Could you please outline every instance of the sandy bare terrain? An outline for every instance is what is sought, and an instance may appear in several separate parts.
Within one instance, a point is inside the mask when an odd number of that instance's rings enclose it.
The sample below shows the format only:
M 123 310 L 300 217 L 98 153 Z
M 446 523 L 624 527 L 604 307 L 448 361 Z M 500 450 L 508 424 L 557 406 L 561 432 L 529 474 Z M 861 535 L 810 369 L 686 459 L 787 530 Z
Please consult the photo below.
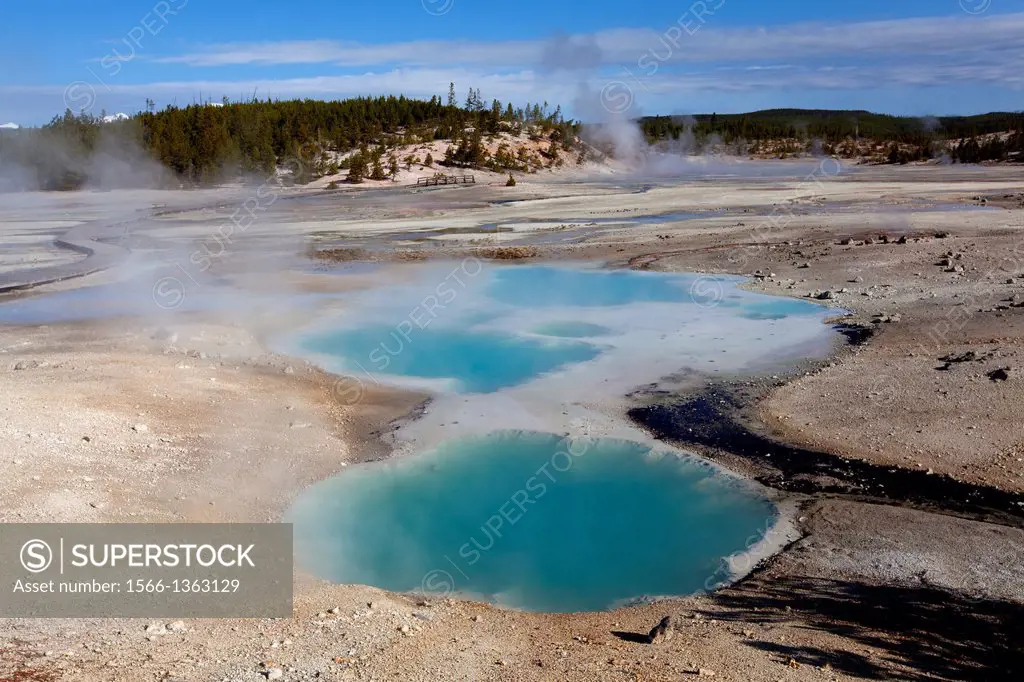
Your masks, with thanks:
M 291 322 L 287 314 L 229 314 L 240 292 L 337 292 L 366 282 L 331 274 L 334 262 L 306 258 L 309 247 L 359 249 L 352 258 L 382 263 L 400 274 L 402 259 L 448 258 L 500 245 L 526 246 L 537 259 L 588 259 L 641 268 L 755 275 L 748 286 L 776 294 L 820 297 L 875 333 L 865 344 L 844 350 L 823 366 L 775 387 L 743 414 L 768 437 L 812 452 L 919 472 L 1013 494 L 1024 492 L 1024 439 L 1017 407 L 1023 397 L 1024 212 L 1012 197 L 1024 194 L 1018 169 L 909 168 L 863 170 L 855 175 L 662 183 L 521 182 L 516 188 L 478 187 L 422 192 L 365 190 L 278 200 L 234 235 L 223 258 L 188 285 L 187 298 L 210 306 L 169 317 L 155 304 L 113 321 L 0 326 L 0 476 L 0 521 L 273 521 L 305 486 L 344 470 L 345 464 L 388 455 L 387 425 L 415 409 L 425 396 L 367 389 L 360 402 L 339 401 L 332 376 L 268 350 L 268 338 Z M 711 595 L 601 613 L 569 615 L 522 614 L 455 600 L 426 601 L 360 586 L 329 585 L 296 572 L 294 617 L 281 620 L 187 620 L 185 631 L 150 637 L 142 620 L 0 620 L 0 679 L 11 679 L 15 668 L 38 679 L 111 680 L 260 680 L 279 668 L 285 680 L 683 680 L 1014 679 L 1024 670 L 1020 631 L 1024 618 L 1024 515 L 968 519 L 870 495 L 793 494 L 802 538 L 738 584 Z M 206 196 L 156 192 L 139 206 L 168 205 L 132 228 L 134 269 L 155 279 L 176 263 L 184 270 L 248 196 L 245 189 Z M 74 200 L 34 198 L 35 206 L 4 214 L 0 240 L 76 212 Z M 653 646 L 640 638 L 665 615 L 674 616 L 674 638 Z M 697 218 L 618 224 L 640 215 L 703 211 Z M 517 237 L 495 240 L 481 225 L 518 226 Z M 59 285 L 55 290 L 118 280 L 109 273 Z M 88 220 L 107 209 L 88 208 Z

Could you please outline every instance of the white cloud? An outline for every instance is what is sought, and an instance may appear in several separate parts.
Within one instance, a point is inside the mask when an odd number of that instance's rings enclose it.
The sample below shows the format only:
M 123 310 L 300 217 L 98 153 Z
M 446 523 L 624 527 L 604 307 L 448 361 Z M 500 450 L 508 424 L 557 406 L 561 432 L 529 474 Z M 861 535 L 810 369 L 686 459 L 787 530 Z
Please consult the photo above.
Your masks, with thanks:
M 154 62 L 202 67 L 231 65 L 330 64 L 345 67 L 362 67 L 398 64 L 409 66 L 444 66 L 459 65 L 498 68 L 554 67 L 560 63 L 572 68 L 635 64 L 646 54 L 676 64 L 694 63 L 813 59 L 828 56 L 847 56 L 870 60 L 899 55 L 954 57 L 969 54 L 990 56 L 1024 52 L 1024 12 L 976 17 L 963 15 L 837 24 L 819 23 L 798 23 L 774 27 L 716 28 L 714 17 L 692 35 L 666 24 L 663 30 L 621 29 L 552 39 L 485 42 L 467 41 L 410 41 L 375 45 L 324 40 L 218 44 L 204 47 L 186 54 L 155 58 Z
M 450 80 L 459 86 L 461 95 L 470 84 L 487 96 L 520 103 L 548 100 L 568 106 L 584 88 L 596 94 L 611 80 L 622 81 L 635 95 L 638 110 L 673 110 L 681 101 L 699 110 L 718 93 L 726 97 L 751 92 L 748 102 L 769 101 L 778 95 L 794 100 L 816 92 L 823 101 L 835 101 L 827 92 L 848 92 L 844 99 L 855 106 L 869 93 L 884 90 L 919 93 L 922 87 L 949 94 L 942 101 L 962 107 L 988 106 L 964 101 L 959 94 L 965 86 L 982 86 L 1005 106 L 1024 88 L 1024 13 L 879 21 L 848 24 L 799 23 L 767 28 L 716 28 L 714 16 L 693 36 L 683 32 L 674 46 L 664 31 L 623 29 L 529 41 L 418 41 L 373 45 L 323 40 L 213 45 L 185 54 L 149 59 L 140 54 L 131 82 L 113 77 L 94 84 L 94 111 L 139 109 L 147 96 L 162 104 L 231 97 L 256 91 L 258 97 L 312 97 L 330 99 L 361 95 L 404 94 L 415 97 L 445 96 Z M 0 104 L 0 116 L 35 120 L 64 109 L 64 84 L 0 86 Z M 308 65 L 309 76 L 277 79 L 261 77 L 257 68 L 277 64 Z M 212 66 L 232 66 L 233 78 L 221 80 L 190 77 Z M 161 79 L 158 75 L 173 69 L 176 79 Z

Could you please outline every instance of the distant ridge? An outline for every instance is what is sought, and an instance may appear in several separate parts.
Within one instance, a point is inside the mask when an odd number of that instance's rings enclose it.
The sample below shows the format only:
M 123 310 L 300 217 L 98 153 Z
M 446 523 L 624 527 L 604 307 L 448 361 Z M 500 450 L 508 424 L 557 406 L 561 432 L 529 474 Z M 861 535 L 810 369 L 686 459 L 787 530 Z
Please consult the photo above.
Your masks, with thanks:
M 684 140 L 688 145 L 703 148 L 709 145 L 729 148 L 733 152 L 768 158 L 780 158 L 819 153 L 882 163 L 904 163 L 942 158 L 968 163 L 987 161 L 1024 161 L 1024 112 L 993 112 L 969 116 L 916 117 L 873 113 L 865 110 L 833 110 L 780 108 L 733 114 L 700 114 L 688 116 L 648 116 L 638 120 L 649 143 Z

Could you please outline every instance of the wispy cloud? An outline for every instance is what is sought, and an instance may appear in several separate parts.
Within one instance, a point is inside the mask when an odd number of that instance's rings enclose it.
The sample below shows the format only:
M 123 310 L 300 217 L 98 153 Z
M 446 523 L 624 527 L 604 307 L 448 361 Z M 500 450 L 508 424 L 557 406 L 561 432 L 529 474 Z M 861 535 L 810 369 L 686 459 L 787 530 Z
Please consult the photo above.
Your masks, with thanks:
M 668 44 L 662 33 L 653 30 L 621 29 L 568 37 L 571 42 L 528 40 L 488 42 L 458 41 L 412 41 L 381 44 L 370 44 L 324 40 L 218 44 L 200 47 L 188 53 L 157 58 L 155 62 L 203 67 L 233 65 L 330 64 L 342 67 L 364 67 L 382 65 L 428 66 L 471 65 L 494 68 L 529 68 L 549 66 L 553 58 L 562 64 L 574 60 L 590 67 L 635 64 L 645 53 L 671 50 L 670 62 L 684 64 L 810 59 L 844 55 L 866 60 L 905 55 L 948 57 L 970 54 L 1024 53 L 1024 12 L 980 17 L 957 16 L 876 21 L 844 24 L 800 23 L 768 28 L 708 28 L 682 38 L 683 49 Z
M 133 98 L 139 101 L 148 96 L 167 103 L 175 98 L 183 104 L 202 95 L 216 100 L 224 95 L 233 98 L 256 91 L 260 97 L 340 97 L 397 93 L 420 97 L 445 95 L 450 80 L 479 87 L 487 95 L 518 102 L 548 100 L 565 102 L 581 89 L 599 90 L 605 81 L 600 75 L 581 80 L 571 75 L 528 70 L 505 73 L 490 73 L 480 70 L 403 68 L 354 74 L 278 79 L 261 78 L 222 80 L 207 79 L 110 84 L 102 94 Z M 645 93 L 652 97 L 685 96 L 718 92 L 751 92 L 786 89 L 853 90 L 892 86 L 940 86 L 989 84 L 1024 90 L 1024 57 L 1008 61 L 978 64 L 890 65 L 763 65 L 740 67 L 717 67 L 683 73 L 664 73 L 645 81 Z M 57 85 L 0 85 L 0 95 L 61 96 L 65 87 Z
M 698 110 L 711 100 L 756 104 L 817 93 L 824 102 L 844 101 L 856 106 L 872 91 L 922 93 L 921 87 L 951 94 L 931 99 L 946 111 L 951 102 L 959 110 L 981 106 L 956 95 L 967 87 L 985 87 L 993 100 L 1013 107 L 1014 95 L 1024 89 L 1024 12 L 998 15 L 937 17 L 851 23 L 799 23 L 769 27 L 722 28 L 710 23 L 692 36 L 683 34 L 675 46 L 660 31 L 617 28 L 590 34 L 561 35 L 542 40 L 478 41 L 416 41 L 375 44 L 322 40 L 203 45 L 182 54 L 138 57 L 147 63 L 134 82 L 112 80 L 97 88 L 98 106 L 116 110 L 138 108 L 145 98 L 182 104 L 202 98 L 249 96 L 339 98 L 358 95 L 401 94 L 418 97 L 445 96 L 449 81 L 482 89 L 486 96 L 521 103 L 545 100 L 568 104 L 581 92 L 598 92 L 611 80 L 622 80 L 635 92 L 637 111 Z M 63 109 L 66 83 L 56 84 L 0 85 L 0 118 L 15 118 L 25 111 L 49 113 Z M 274 65 L 289 65 L 287 78 L 267 78 L 264 71 Z M 222 79 L 209 77 L 213 67 L 231 76 Z M 911 98 L 901 106 L 914 106 Z

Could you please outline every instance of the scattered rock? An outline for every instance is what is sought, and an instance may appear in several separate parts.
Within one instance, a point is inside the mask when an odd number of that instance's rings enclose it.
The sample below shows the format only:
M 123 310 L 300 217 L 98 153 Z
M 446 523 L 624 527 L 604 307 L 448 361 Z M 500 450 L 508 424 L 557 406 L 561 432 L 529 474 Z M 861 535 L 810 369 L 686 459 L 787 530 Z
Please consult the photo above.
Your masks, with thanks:
M 711 678 L 715 677 L 715 672 L 709 669 L 701 668 L 697 671 L 698 676 L 703 677 L 707 677 Z
M 475 615 L 470 619 L 474 622 L 478 623 L 483 621 L 483 618 L 479 615 Z
M 147 425 L 139 423 L 141 424 L 135 424 L 131 429 L 137 433 L 147 433 L 149 429 Z
M 666 616 L 649 632 L 648 639 L 650 644 L 657 644 L 669 641 L 674 636 L 674 630 L 671 616 Z
M 186 632 L 186 627 L 185 623 L 181 620 L 177 620 L 168 624 L 167 629 L 172 632 Z
M 834 294 L 831 290 L 818 293 L 815 297 L 819 300 L 829 300 L 834 299 Z
M 45 363 L 35 360 L 29 360 L 27 361 L 20 361 L 16 363 L 13 367 L 13 371 L 22 371 L 26 370 L 35 369 L 45 366 Z
M 159 635 L 166 634 L 167 631 L 165 625 L 161 623 L 154 622 L 149 624 L 145 628 L 145 633 L 152 635 Z
M 276 668 L 269 668 L 265 673 L 266 679 L 271 680 L 277 680 L 283 678 L 284 673 L 282 669 Z
M 990 380 L 994 382 L 999 382 L 1006 381 L 1009 379 L 1011 368 L 1006 367 L 994 370 L 988 373 L 987 375 Z
M 939 360 L 948 364 L 956 364 L 968 362 L 979 362 L 989 358 L 988 354 L 983 355 L 971 350 L 958 354 L 950 354 L 939 358 Z

